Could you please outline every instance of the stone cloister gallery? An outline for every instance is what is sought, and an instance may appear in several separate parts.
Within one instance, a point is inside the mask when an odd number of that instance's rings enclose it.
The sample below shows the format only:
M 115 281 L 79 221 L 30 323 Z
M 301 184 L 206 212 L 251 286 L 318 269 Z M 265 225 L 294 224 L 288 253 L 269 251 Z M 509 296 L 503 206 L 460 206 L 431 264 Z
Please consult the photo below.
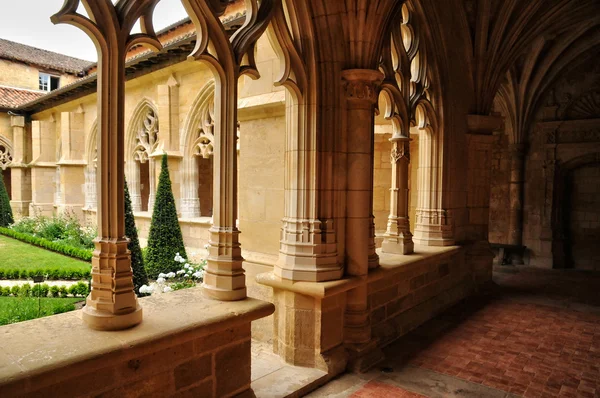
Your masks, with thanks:
M 83 28 L 97 46 L 99 61 L 84 77 L 18 106 L 0 108 L 0 161 L 16 217 L 72 211 L 87 222 L 98 222 L 98 237 L 92 263 L 92 290 L 82 311 L 3 327 L 0 395 L 40 394 L 136 396 L 150 390 L 166 396 L 187 392 L 191 396 L 228 396 L 250 393 L 250 338 L 265 342 L 288 364 L 319 369 L 326 381 L 347 370 L 363 372 L 383 359 L 382 348 L 491 282 L 494 261 L 538 267 L 600 270 L 600 65 L 600 3 L 596 0 L 181 0 L 190 18 L 156 33 L 152 21 L 156 0 L 81 0 L 86 16 L 79 13 L 80 0 L 67 0 L 51 21 Z M 138 300 L 134 293 L 124 228 L 124 185 L 127 180 L 142 241 L 147 239 L 162 155 L 166 153 L 185 245 L 199 251 L 208 244 L 208 263 L 202 287 Z M 493 247 L 522 249 L 494 258 Z M 129 33 L 138 20 L 142 33 Z

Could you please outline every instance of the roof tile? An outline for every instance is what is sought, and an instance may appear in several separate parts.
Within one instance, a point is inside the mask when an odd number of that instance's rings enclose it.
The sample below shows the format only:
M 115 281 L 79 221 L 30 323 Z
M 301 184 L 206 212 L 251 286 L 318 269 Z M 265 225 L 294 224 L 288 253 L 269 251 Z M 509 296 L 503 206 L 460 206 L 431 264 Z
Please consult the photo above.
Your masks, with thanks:
M 0 58 L 18 61 L 30 64 L 38 65 L 46 68 L 73 74 L 79 73 L 93 64 L 92 62 L 75 58 L 54 52 L 37 48 L 19 43 L 14 42 L 3 39 L 0 39 Z
M 20 105 L 36 99 L 40 97 L 46 93 L 8 87 L 0 86 L 0 107 L 7 108 L 16 108 Z

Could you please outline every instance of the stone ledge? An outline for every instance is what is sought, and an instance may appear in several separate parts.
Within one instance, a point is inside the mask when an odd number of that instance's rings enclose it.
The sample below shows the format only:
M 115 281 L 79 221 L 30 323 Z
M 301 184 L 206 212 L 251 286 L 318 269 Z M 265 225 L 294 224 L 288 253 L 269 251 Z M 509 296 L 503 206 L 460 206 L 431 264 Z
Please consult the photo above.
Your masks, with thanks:
M 81 320 L 81 310 L 0 327 L 0 393 L 8 385 L 31 389 L 32 378 L 41 377 L 45 379 L 53 375 L 58 379 L 74 376 L 73 369 L 83 368 L 87 370 L 104 367 L 116 360 L 122 361 L 137 357 L 139 351 L 152 352 L 162 347 L 194 340 L 208 335 L 249 324 L 254 320 L 270 315 L 275 311 L 272 304 L 249 298 L 242 301 L 232 302 L 213 301 L 203 297 L 200 288 L 193 288 L 152 297 L 139 299 L 144 312 L 144 321 L 138 326 L 128 330 L 112 332 L 102 332 L 89 329 Z M 61 371 L 70 368 L 69 372 Z
M 418 263 L 421 264 L 425 261 L 435 263 L 446 258 L 450 258 L 464 248 L 457 246 L 435 247 L 415 245 L 415 253 L 408 255 L 399 255 L 386 253 L 382 253 L 380 249 L 377 251 L 380 257 L 380 267 L 369 272 L 368 276 L 364 278 L 358 277 L 348 277 L 338 280 L 323 282 L 315 282 L 293 281 L 281 278 L 275 275 L 271 272 L 256 274 L 256 282 L 273 288 L 297 293 L 316 298 L 322 298 L 332 296 L 352 289 L 362 284 L 366 281 L 370 282 L 385 278 L 397 272 L 407 272 L 410 268 L 410 266 Z
M 465 248 L 461 246 L 431 246 L 415 245 L 415 253 L 408 255 L 404 255 L 384 253 L 378 248 L 377 252 L 380 258 L 380 267 L 369 272 L 368 278 L 369 282 L 375 281 L 384 278 L 389 277 L 390 273 L 401 272 L 407 272 L 411 265 L 421 264 L 425 261 L 433 263 L 437 263 L 443 259 L 450 258 Z
M 334 295 L 354 288 L 364 282 L 364 278 L 356 277 L 345 278 L 338 280 L 323 282 L 303 282 L 305 281 L 296 282 L 278 277 L 271 272 L 257 274 L 256 279 L 257 283 L 271 287 L 275 289 L 279 289 L 289 291 L 316 298 L 322 298 Z

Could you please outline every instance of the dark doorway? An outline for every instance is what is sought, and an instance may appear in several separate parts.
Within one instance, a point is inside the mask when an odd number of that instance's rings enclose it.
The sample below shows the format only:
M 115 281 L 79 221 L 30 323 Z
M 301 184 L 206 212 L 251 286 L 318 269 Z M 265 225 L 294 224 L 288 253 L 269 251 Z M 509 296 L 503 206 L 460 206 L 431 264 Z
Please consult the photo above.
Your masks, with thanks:
M 145 212 L 149 210 L 148 207 L 150 191 L 149 165 L 149 160 L 144 163 L 139 163 L 140 177 L 140 184 L 141 206 L 141 210 Z
M 568 259 L 573 268 L 584 270 L 600 270 L 600 214 L 600 164 L 591 164 L 573 170 L 567 185 L 568 193 L 568 199 L 566 203 L 568 239 L 567 243 Z
M 213 213 L 213 157 L 209 158 L 197 157 L 198 169 L 198 195 L 200 206 L 200 216 L 211 217 Z
M 11 174 L 11 169 L 9 168 L 4 169 L 6 170 L 2 170 L 3 177 L 5 186 L 8 193 L 9 198 L 12 200 L 12 193 Z

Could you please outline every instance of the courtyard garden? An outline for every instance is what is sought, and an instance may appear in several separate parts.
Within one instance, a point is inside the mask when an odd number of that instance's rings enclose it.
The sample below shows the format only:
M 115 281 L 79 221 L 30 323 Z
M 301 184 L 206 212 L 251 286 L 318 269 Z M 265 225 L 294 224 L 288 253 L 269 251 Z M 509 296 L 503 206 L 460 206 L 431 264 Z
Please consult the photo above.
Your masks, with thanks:
M 0 325 L 23 321 L 73 310 L 82 306 L 90 290 L 91 261 L 97 230 L 93 225 L 82 225 L 75 213 L 66 212 L 50 216 L 36 214 L 14 220 L 4 185 L 0 174 Z M 206 259 L 195 263 L 188 259 L 179 224 L 167 164 L 167 157 L 164 155 L 147 247 L 142 251 L 140 246 L 128 189 L 125 184 L 125 232 L 128 237 L 135 293 L 140 297 L 193 287 L 203 280 Z

